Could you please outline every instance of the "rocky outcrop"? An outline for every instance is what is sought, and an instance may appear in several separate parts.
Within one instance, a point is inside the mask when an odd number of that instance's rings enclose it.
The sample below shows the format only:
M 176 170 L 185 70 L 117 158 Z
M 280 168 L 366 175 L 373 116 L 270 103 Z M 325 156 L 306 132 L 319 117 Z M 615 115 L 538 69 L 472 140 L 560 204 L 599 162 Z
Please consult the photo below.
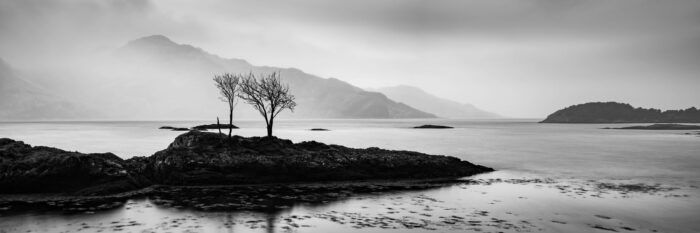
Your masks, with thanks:
M 161 126 L 163 127 L 159 127 L 159 129 L 168 129 L 174 131 L 187 131 L 191 130 L 189 128 L 179 127 L 165 126 Z
M 683 110 L 672 110 L 662 111 L 658 109 L 653 109 L 635 108 L 628 104 L 613 102 L 596 102 L 574 105 L 557 111 L 539 123 L 700 123 L 700 110 L 693 107 Z
M 412 128 L 419 129 L 449 129 L 454 128 L 450 126 L 436 125 L 427 124 L 427 125 L 416 126 Z
M 197 130 L 219 129 L 226 129 L 233 128 L 231 129 L 236 129 L 240 128 L 236 126 L 231 124 L 206 124 L 204 125 L 199 125 L 192 128 L 192 129 Z
M 96 193 L 103 193 L 124 191 L 137 188 L 144 185 L 142 180 L 131 172 L 126 162 L 112 153 L 85 154 L 76 152 L 70 152 L 54 148 L 39 146 L 33 147 L 20 141 L 3 138 L 0 141 L 0 193 L 36 193 L 59 192 Z
M 473 175 L 494 170 L 452 157 L 432 155 L 408 151 L 395 151 L 376 148 L 355 149 L 337 145 L 328 145 L 314 141 L 297 143 L 272 137 L 256 137 L 248 138 L 237 136 L 230 138 L 223 134 L 191 131 L 177 137 L 167 148 L 149 157 L 136 157 L 124 160 L 110 153 L 86 154 L 39 146 L 35 147 L 9 139 L 0 139 L 0 193 L 38 193 L 57 192 L 89 195 L 115 193 L 157 185 L 219 185 L 300 182 L 395 179 L 451 178 Z
M 612 128 L 608 127 L 603 129 L 623 129 L 644 130 L 698 130 L 700 129 L 700 125 L 693 125 L 673 124 L 652 124 L 654 125 L 642 126 L 633 126 L 616 128 Z
M 282 139 L 265 137 L 257 137 L 247 138 L 236 136 L 229 140 L 221 134 L 191 131 L 180 136 L 166 149 L 158 152 L 149 158 L 146 166 L 139 172 L 152 180 L 162 184 L 191 185 L 216 184 L 264 183 L 271 182 L 314 181 L 360 180 L 369 179 L 395 179 L 457 177 L 492 171 L 492 169 L 462 161 L 453 157 L 430 155 L 416 152 L 387 150 L 376 148 L 356 149 L 335 145 L 328 145 L 314 141 L 297 143 Z

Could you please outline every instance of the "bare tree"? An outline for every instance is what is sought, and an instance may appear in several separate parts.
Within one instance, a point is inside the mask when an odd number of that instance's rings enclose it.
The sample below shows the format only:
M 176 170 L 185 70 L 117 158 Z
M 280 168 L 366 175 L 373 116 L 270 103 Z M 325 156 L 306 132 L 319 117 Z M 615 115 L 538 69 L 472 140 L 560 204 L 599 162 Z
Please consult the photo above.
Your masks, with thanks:
M 236 97 L 238 93 L 239 89 L 239 85 L 241 80 L 241 75 L 237 75 L 226 73 L 222 75 L 215 75 L 213 80 L 215 81 L 215 85 L 219 90 L 221 95 L 220 99 L 228 104 L 229 108 L 229 132 L 228 137 L 231 138 L 232 130 L 233 126 L 232 119 L 233 110 L 237 104 Z M 218 124 L 218 117 L 217 122 Z
M 290 109 L 292 112 L 296 106 L 294 99 L 294 96 L 289 93 L 289 86 L 281 83 L 278 71 L 267 75 L 262 75 L 258 78 L 250 72 L 240 83 L 240 90 L 238 96 L 245 101 L 253 106 L 265 119 L 267 130 L 267 136 L 272 138 L 272 131 L 275 117 L 284 109 Z

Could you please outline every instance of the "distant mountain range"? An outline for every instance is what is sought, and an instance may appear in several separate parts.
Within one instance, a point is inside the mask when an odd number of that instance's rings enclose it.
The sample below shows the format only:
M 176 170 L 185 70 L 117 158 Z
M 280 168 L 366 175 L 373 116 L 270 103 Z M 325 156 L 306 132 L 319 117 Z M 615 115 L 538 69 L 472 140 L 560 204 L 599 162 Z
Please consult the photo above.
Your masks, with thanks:
M 107 55 L 85 55 L 89 58 L 73 67 L 63 67 L 62 71 L 42 70 L 24 78 L 4 62 L 0 62 L 0 120 L 63 119 L 97 119 L 120 120 L 165 119 L 175 120 L 196 119 L 207 119 L 225 115 L 227 109 L 224 103 L 219 101 L 219 94 L 212 82 L 213 75 L 225 73 L 261 73 L 280 72 L 282 81 L 289 84 L 298 104 L 294 112 L 283 112 L 279 117 L 286 118 L 492 118 L 497 115 L 480 110 L 472 106 L 436 97 L 417 88 L 403 86 L 373 90 L 365 90 L 335 78 L 322 78 L 297 69 L 253 65 L 243 59 L 226 59 L 190 45 L 176 43 L 163 35 L 153 35 L 130 41 Z M 246 104 L 240 102 L 234 111 L 234 118 L 258 118 L 258 113 Z M 50 91 L 40 87 L 51 87 Z
M 183 81 L 186 85 L 179 96 L 193 95 L 198 101 L 192 102 L 183 111 L 201 110 L 207 111 L 201 108 L 223 108 L 216 97 L 218 93 L 211 80 L 214 74 L 228 73 L 269 73 L 279 71 L 283 82 L 289 84 L 291 92 L 295 95 L 298 106 L 293 113 L 283 113 L 283 117 L 306 118 L 433 118 L 435 115 L 418 110 L 408 105 L 396 102 L 379 93 L 369 92 L 337 79 L 329 78 L 321 78 L 293 68 L 283 68 L 252 65 L 245 60 L 237 59 L 225 59 L 211 54 L 190 45 L 177 44 L 162 35 L 156 35 L 138 39 L 130 42 L 116 51 L 115 55 L 124 63 L 139 64 L 128 67 L 136 73 L 154 74 L 162 77 L 157 82 L 164 85 L 159 88 L 177 88 L 167 84 L 175 77 L 179 77 L 177 82 Z M 235 112 L 237 116 L 258 116 L 249 106 L 244 104 L 238 106 Z M 141 64 L 147 64 L 151 67 L 145 67 Z
M 662 111 L 658 109 L 653 109 L 635 108 L 629 104 L 613 102 L 596 102 L 574 105 L 558 111 L 550 115 L 540 123 L 700 123 L 700 110 L 693 107 L 683 110 L 674 110 Z
M 9 120 L 32 120 L 55 119 L 68 119 L 77 117 L 84 112 L 71 103 L 50 93 L 50 92 L 31 83 L 21 78 L 13 68 L 8 64 L 4 60 L 0 59 L 0 119 Z
M 433 113 L 439 117 L 447 118 L 464 119 L 500 118 L 500 115 L 482 110 L 470 104 L 465 104 L 435 96 L 419 88 L 410 86 L 401 85 L 401 86 L 388 87 L 376 89 L 376 91 L 383 93 L 389 98 L 416 108 L 422 111 Z

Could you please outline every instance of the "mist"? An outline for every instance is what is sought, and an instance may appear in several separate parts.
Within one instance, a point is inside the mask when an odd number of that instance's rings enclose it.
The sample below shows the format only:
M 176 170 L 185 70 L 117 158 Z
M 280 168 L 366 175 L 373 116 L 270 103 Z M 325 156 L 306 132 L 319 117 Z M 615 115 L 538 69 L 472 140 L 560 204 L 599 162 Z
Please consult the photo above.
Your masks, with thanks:
M 674 109 L 698 106 L 700 81 L 700 2 L 691 0 L 657 1 L 650 0 L 590 1 L 509 0 L 503 1 L 357 1 L 339 2 L 315 1 L 115 1 L 11 1 L 1 0 L 0 5 L 0 58 L 22 73 L 22 78 L 67 99 L 98 110 L 103 117 L 119 118 L 137 115 L 149 118 L 163 118 L 173 114 L 142 115 L 165 103 L 151 100 L 159 96 L 174 96 L 171 105 L 186 109 L 209 100 L 211 112 L 177 116 L 181 118 L 194 118 L 226 111 L 218 100 L 213 85 L 194 88 L 197 79 L 210 80 L 213 74 L 199 71 L 184 72 L 165 64 L 142 63 L 135 65 L 113 55 L 130 41 L 150 35 L 164 35 L 177 43 L 192 45 L 221 58 L 241 58 L 256 66 L 293 67 L 323 78 L 333 77 L 353 85 L 369 89 L 400 85 L 417 86 L 430 93 L 462 103 L 469 103 L 507 117 L 542 118 L 553 111 L 574 104 L 592 101 L 620 101 L 643 107 Z M 170 81 L 199 92 L 185 92 L 162 86 Z M 124 110 L 124 105 L 141 107 Z

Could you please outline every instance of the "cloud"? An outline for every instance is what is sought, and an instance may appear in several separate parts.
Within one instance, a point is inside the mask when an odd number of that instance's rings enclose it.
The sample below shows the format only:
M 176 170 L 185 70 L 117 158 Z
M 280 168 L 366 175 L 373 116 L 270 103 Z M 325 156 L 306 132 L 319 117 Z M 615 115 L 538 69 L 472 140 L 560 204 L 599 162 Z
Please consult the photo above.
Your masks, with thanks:
M 171 0 L 118 0 L 90 1 L 86 0 L 24 1 L 0 0 L 0 57 L 24 67 L 72 62 L 87 54 L 108 51 L 138 37 L 161 33 L 180 43 L 188 43 L 223 56 L 247 59 L 254 64 L 299 68 L 322 76 L 339 78 L 357 85 L 371 87 L 402 84 L 421 86 L 430 91 L 463 102 L 469 102 L 493 111 L 512 116 L 541 116 L 557 108 L 587 100 L 608 100 L 631 101 L 636 105 L 665 108 L 696 105 L 700 94 L 687 94 L 688 87 L 700 85 L 697 75 L 700 70 L 700 1 L 694 0 L 402 0 L 366 0 L 344 1 L 308 0 L 221 0 L 199 1 Z M 683 90 L 684 95 L 664 101 L 648 94 L 653 87 L 662 87 L 659 95 L 670 96 Z M 622 88 L 631 85 L 640 88 Z

